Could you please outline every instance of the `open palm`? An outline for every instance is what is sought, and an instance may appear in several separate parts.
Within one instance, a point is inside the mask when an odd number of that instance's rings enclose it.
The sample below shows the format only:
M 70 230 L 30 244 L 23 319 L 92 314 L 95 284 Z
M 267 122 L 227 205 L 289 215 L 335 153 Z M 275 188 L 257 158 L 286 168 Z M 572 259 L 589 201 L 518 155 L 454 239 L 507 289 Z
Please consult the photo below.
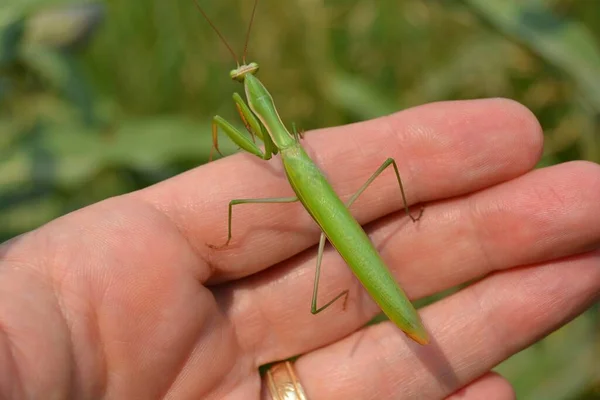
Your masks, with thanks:
M 347 199 L 388 156 L 397 159 L 411 203 L 426 203 L 423 218 L 414 225 L 403 213 L 394 173 L 384 173 L 351 208 L 410 297 L 417 299 L 474 279 L 478 282 L 420 311 L 433 343 L 424 347 L 411 342 L 390 322 L 363 328 L 378 310 L 336 252 L 329 248 L 324 257 L 319 300 L 328 299 L 345 288 L 351 290 L 345 310 L 337 304 L 315 317 L 309 311 L 319 230 L 299 204 L 239 206 L 234 212 L 233 239 L 228 248 L 216 250 L 207 245 L 223 243 L 226 233 L 227 204 L 230 199 L 286 196 L 292 194 L 277 159 L 265 162 L 248 155 L 237 155 L 203 166 L 144 190 L 108 200 L 70 214 L 8 242 L 0 248 L 0 326 L 2 330 L 0 357 L 0 394 L 1 398 L 212 399 L 268 399 L 257 366 L 302 353 L 294 366 L 310 399 L 445 398 L 462 389 L 462 399 L 509 399 L 515 396 L 504 378 L 488 373 L 496 364 L 574 318 L 598 298 L 600 290 L 600 166 L 591 163 L 575 162 L 532 171 L 542 151 L 542 134 L 534 117 L 522 107 L 505 99 L 429 104 L 366 123 L 309 133 L 302 144 L 328 176 L 341 197 Z

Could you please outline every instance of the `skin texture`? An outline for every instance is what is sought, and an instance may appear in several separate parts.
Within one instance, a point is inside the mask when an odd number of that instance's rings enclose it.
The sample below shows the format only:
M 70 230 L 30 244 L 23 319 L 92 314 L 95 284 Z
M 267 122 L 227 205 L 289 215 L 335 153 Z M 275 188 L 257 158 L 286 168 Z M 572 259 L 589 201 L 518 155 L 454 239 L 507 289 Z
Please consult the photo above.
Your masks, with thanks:
M 542 151 L 542 132 L 532 113 L 507 99 L 433 103 L 372 121 L 308 133 L 303 144 L 316 163 L 321 166 L 343 200 L 348 198 L 388 156 L 397 159 L 410 202 L 427 205 L 422 220 L 413 225 L 403 212 L 393 172 L 382 174 L 351 208 L 412 300 L 477 278 L 477 283 L 420 311 L 433 343 L 424 347 L 410 341 L 391 322 L 360 329 L 378 310 L 337 254 L 329 248 L 324 256 L 319 298 L 327 299 L 346 288 L 351 290 L 345 310 L 336 305 L 314 317 L 309 311 L 319 230 L 299 204 L 239 206 L 234 212 L 233 239 L 228 249 L 214 250 L 207 245 L 225 242 L 227 205 L 230 198 L 289 196 L 291 191 L 277 159 L 266 162 L 249 155 L 236 155 L 193 170 L 146 189 L 89 206 L 5 243 L 0 249 L 0 387 L 1 398 L 268 399 L 257 371 L 259 365 L 301 353 L 295 369 L 310 399 L 452 398 L 457 399 L 514 399 L 514 392 L 503 378 L 489 372 L 496 364 L 571 320 L 597 300 L 600 292 L 600 166 L 586 162 L 574 162 L 532 171 Z

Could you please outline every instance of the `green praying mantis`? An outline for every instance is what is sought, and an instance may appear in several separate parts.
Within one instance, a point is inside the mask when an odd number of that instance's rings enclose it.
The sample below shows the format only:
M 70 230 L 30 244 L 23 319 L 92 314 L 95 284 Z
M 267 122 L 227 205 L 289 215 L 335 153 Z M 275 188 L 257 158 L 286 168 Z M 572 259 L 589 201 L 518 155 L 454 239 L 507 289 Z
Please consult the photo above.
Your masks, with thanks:
M 346 203 L 342 202 L 317 166 L 306 153 L 300 142 L 301 136 L 294 127 L 292 135 L 286 128 L 277 112 L 272 96 L 256 76 L 259 66 L 255 62 L 245 63 L 248 40 L 258 1 L 255 0 L 249 24 L 241 63 L 233 50 L 199 5 L 198 0 L 194 0 L 199 10 L 236 60 L 237 68 L 230 72 L 230 77 L 244 85 L 247 104 L 238 93 L 233 93 L 233 99 L 241 119 L 252 138 L 257 137 L 264 143 L 264 150 L 223 118 L 215 116 L 212 123 L 212 137 L 214 149 L 218 152 L 218 132 L 219 128 L 240 148 L 264 160 L 269 160 L 273 155 L 280 154 L 287 179 L 296 196 L 292 197 L 253 199 L 235 199 L 230 201 L 228 209 L 228 240 L 221 246 L 209 246 L 213 248 L 224 248 L 230 243 L 232 236 L 232 210 L 235 205 L 254 203 L 285 203 L 300 202 L 322 230 L 319 243 L 311 307 L 311 313 L 318 314 L 343 297 L 345 306 L 349 291 L 345 290 L 320 307 L 316 306 L 321 265 L 326 239 L 333 245 L 371 296 L 389 318 L 409 337 L 420 344 L 428 344 L 428 335 L 417 312 L 390 272 L 362 227 L 351 214 L 348 208 L 387 167 L 392 166 L 397 179 L 405 210 L 414 223 L 422 216 L 423 207 L 416 217 L 411 214 L 407 204 L 405 192 L 395 159 L 388 158 Z

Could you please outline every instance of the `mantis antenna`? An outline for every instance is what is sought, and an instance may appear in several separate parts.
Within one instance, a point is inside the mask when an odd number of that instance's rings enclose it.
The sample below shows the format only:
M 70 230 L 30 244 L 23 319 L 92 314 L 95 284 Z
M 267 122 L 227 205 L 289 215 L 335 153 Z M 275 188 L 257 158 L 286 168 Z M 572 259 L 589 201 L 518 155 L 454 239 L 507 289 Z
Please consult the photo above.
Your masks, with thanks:
M 238 67 L 240 66 L 239 58 L 238 57 L 221 33 L 216 27 L 201 7 L 198 2 L 198 0 L 194 0 L 195 5 L 200 12 L 204 18 L 219 37 L 222 42 L 226 47 L 233 57 Z M 255 0 L 253 7 L 249 24 L 247 29 L 245 42 L 243 50 L 242 63 L 246 65 L 246 58 L 249 40 L 251 30 L 253 23 L 258 2 L 258 0 Z
M 246 58 L 248 45 L 249 41 L 250 33 L 253 23 L 258 2 L 258 0 L 255 0 L 251 16 L 246 35 L 246 38 L 243 53 L 242 61 L 245 65 L 246 63 Z
M 194 2 L 197 8 L 209 24 L 219 37 L 223 43 L 229 51 L 233 57 L 238 67 L 240 66 L 239 59 L 235 52 L 233 50 L 224 37 L 209 18 L 208 17 L 204 11 L 200 6 L 198 2 L 198 0 L 194 0 Z

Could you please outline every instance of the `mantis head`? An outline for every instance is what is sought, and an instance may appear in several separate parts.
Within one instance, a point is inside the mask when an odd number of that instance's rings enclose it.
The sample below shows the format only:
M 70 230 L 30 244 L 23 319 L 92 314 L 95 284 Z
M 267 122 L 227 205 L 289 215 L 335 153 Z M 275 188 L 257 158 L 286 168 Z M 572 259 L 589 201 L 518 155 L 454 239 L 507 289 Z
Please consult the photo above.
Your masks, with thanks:
M 254 62 L 250 62 L 252 63 L 242 65 L 235 69 L 230 71 L 230 77 L 234 80 L 241 82 L 243 82 L 245 78 L 246 74 L 256 74 L 259 68 L 258 64 Z

